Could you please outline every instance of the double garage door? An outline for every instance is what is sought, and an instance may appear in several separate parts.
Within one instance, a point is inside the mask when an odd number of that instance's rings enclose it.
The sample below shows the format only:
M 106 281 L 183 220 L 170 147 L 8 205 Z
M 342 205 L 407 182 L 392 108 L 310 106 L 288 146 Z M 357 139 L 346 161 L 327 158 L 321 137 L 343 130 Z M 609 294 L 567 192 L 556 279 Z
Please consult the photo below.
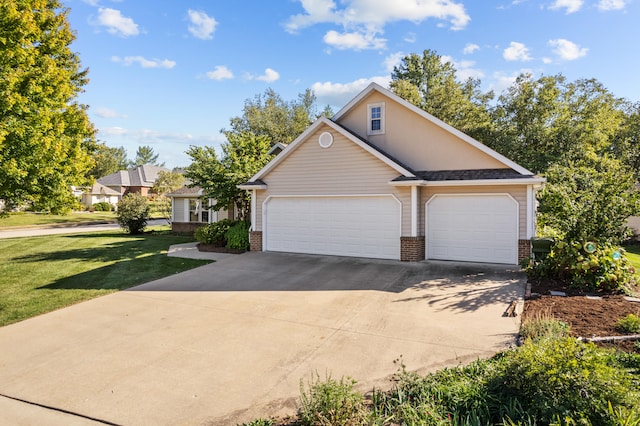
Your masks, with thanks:
M 392 259 L 400 259 L 401 204 L 396 198 L 389 196 L 295 197 L 272 197 L 264 204 L 264 249 L 272 251 Z M 478 195 L 436 195 L 427 202 L 425 210 L 426 258 L 432 259 L 517 264 L 518 204 L 511 196 L 500 194 Z
M 264 206 L 265 224 L 263 237 L 266 251 L 274 251 L 390 259 L 399 259 L 400 251 L 401 203 L 393 196 L 346 196 L 342 197 L 271 197 Z

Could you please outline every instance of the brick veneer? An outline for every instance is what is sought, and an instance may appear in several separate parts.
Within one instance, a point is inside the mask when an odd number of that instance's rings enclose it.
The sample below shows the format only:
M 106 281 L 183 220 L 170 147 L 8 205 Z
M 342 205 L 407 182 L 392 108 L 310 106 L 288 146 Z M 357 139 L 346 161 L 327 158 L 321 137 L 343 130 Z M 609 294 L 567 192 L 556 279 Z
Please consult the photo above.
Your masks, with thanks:
M 531 241 L 529 240 L 519 240 L 518 243 L 518 261 L 521 261 L 526 258 L 531 256 Z
M 206 225 L 206 223 L 200 222 L 172 222 L 172 231 L 176 233 L 192 233 L 198 228 Z
M 250 231 L 249 233 L 250 247 L 250 251 L 262 251 L 262 231 Z
M 420 236 L 416 237 L 400 237 L 400 248 L 401 252 L 400 255 L 401 261 L 414 262 L 421 261 L 425 259 L 425 236 Z

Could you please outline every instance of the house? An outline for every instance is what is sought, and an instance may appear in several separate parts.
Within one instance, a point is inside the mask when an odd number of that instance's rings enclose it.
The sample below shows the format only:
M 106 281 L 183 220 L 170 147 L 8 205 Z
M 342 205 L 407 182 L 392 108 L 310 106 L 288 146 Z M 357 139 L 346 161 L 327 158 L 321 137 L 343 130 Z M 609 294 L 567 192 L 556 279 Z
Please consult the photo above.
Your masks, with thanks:
M 171 214 L 172 229 L 174 232 L 185 233 L 193 232 L 198 227 L 224 219 L 230 218 L 234 218 L 233 208 L 215 211 L 211 208 L 215 203 L 212 199 L 207 200 L 203 199 L 203 192 L 201 188 L 185 186 L 173 192 L 166 195 L 171 198 L 172 209 Z
M 98 183 L 112 189 L 120 194 L 120 197 L 129 193 L 138 193 L 147 197 L 150 191 L 158 177 L 158 175 L 161 171 L 170 172 L 168 168 L 145 164 L 128 170 L 122 170 L 106 176 L 102 177 L 97 180 Z
M 81 195 L 81 201 L 85 206 L 89 207 L 97 203 L 102 202 L 106 202 L 112 205 L 112 206 L 116 206 L 120 198 L 120 193 L 112 189 L 101 184 L 96 182 L 86 191 Z
M 252 250 L 348 256 L 414 261 L 433 259 L 514 264 L 530 254 L 530 239 L 535 235 L 536 189 L 545 181 L 519 165 L 376 84 L 370 84 L 331 119 L 321 117 L 240 188 L 252 191 L 252 211 L 250 237 Z

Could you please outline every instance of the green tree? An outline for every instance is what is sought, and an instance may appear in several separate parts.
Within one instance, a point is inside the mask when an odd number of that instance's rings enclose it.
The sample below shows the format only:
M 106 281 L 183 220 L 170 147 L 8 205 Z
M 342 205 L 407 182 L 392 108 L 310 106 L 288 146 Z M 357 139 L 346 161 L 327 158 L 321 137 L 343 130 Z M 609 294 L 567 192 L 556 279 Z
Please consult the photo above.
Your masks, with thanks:
M 616 155 L 620 159 L 634 170 L 636 177 L 640 176 L 640 103 L 632 104 L 628 103 L 625 109 L 625 116 L 623 124 L 619 128 L 614 140 L 612 150 Z
M 142 233 L 146 227 L 150 212 L 150 207 L 147 198 L 137 193 L 129 193 L 124 196 L 117 205 L 117 221 L 124 230 L 133 235 Z
M 228 141 L 222 145 L 222 155 L 219 159 L 213 147 L 203 147 L 191 146 L 187 153 L 192 158 L 192 164 L 188 166 L 185 175 L 193 184 L 202 187 L 205 198 L 210 198 L 216 201 L 212 209 L 217 210 L 234 205 L 238 213 L 238 219 L 248 221 L 250 216 L 250 194 L 246 191 L 238 189 L 237 186 L 247 181 L 269 162 L 273 155 L 268 154 L 272 143 L 269 137 L 246 132 L 234 133 L 228 133 Z
M 425 50 L 421 56 L 414 53 L 408 55 L 403 58 L 400 65 L 396 66 L 392 72 L 390 88 L 397 95 L 450 125 L 481 141 L 485 140 L 490 133 L 491 123 L 489 111 L 489 103 L 494 96 L 492 92 L 483 93 L 479 90 L 480 81 L 476 79 L 470 79 L 462 83 L 458 81 L 456 69 L 452 63 L 444 60 L 441 56 L 431 50 Z
M 272 89 L 267 89 L 263 95 L 257 94 L 254 99 L 247 99 L 243 108 L 243 115 L 231 118 L 229 130 L 225 129 L 221 131 L 228 139 L 230 134 L 241 134 L 251 133 L 257 136 L 263 136 L 268 137 L 271 145 L 279 142 L 284 143 L 289 143 L 296 139 L 319 115 L 316 111 L 316 97 L 310 89 L 299 95 L 296 101 L 286 102 Z M 322 114 L 331 113 L 331 109 L 326 107 Z
M 86 69 L 81 71 L 79 57 L 69 48 L 75 37 L 67 21 L 68 12 L 58 0 L 0 1 L 0 199 L 4 200 L 7 210 L 30 202 L 36 210 L 59 213 L 67 210 L 75 201 L 69 186 L 87 184 L 86 177 L 93 163 L 90 157 L 95 145 L 94 129 L 88 118 L 85 106 L 77 102 L 77 96 L 88 82 Z
M 152 191 L 157 194 L 162 195 L 172 192 L 182 187 L 185 182 L 185 178 L 183 174 L 175 172 L 169 171 L 160 171 L 156 180 L 153 186 Z
M 116 172 L 120 170 L 126 170 L 131 166 L 131 162 L 127 158 L 126 150 L 122 146 L 117 148 L 109 147 L 103 143 L 99 143 L 92 157 L 94 161 L 94 165 L 88 174 L 93 178 L 97 179 Z
M 640 199 L 635 186 L 636 182 L 635 177 L 630 168 L 617 159 L 591 151 L 584 153 L 580 156 L 559 161 L 551 166 L 546 173 L 547 182 L 538 194 L 539 206 L 538 225 L 542 228 L 549 227 L 548 231 L 567 241 L 583 242 L 591 239 L 619 244 L 630 234 L 625 222 L 630 215 L 637 214 Z
M 139 146 L 136 152 L 136 156 L 134 162 L 134 166 L 140 166 L 145 164 L 163 167 L 166 163 L 158 163 L 159 154 L 156 154 L 151 146 Z
M 530 74 L 522 74 L 516 81 L 499 99 L 493 114 L 495 132 L 488 145 L 532 171 L 542 174 L 553 164 L 570 153 L 579 153 L 585 151 L 592 151 L 599 155 L 608 152 L 624 120 L 623 101 L 615 97 L 594 79 L 584 79 L 569 83 L 563 75 L 544 76 L 534 80 Z

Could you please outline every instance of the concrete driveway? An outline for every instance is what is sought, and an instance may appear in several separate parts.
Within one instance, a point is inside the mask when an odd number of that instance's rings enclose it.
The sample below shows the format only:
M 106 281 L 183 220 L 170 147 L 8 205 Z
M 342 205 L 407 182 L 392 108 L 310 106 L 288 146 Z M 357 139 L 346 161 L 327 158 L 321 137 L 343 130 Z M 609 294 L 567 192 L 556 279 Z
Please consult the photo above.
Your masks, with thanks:
M 517 268 L 493 265 L 427 261 L 418 263 L 270 253 L 249 253 L 233 256 L 212 264 L 1 328 L 0 336 L 0 424 L 19 424 L 19 420 L 50 424 L 91 424 L 96 422 L 45 408 L 49 407 L 121 425 L 233 425 L 259 417 L 295 413 L 301 378 L 306 382 L 313 374 L 354 377 L 363 390 L 390 387 L 389 378 L 398 368 L 392 361 L 401 356 L 408 369 L 424 372 L 489 356 L 513 343 L 519 319 L 501 316 L 511 302 L 524 296 L 525 277 Z

